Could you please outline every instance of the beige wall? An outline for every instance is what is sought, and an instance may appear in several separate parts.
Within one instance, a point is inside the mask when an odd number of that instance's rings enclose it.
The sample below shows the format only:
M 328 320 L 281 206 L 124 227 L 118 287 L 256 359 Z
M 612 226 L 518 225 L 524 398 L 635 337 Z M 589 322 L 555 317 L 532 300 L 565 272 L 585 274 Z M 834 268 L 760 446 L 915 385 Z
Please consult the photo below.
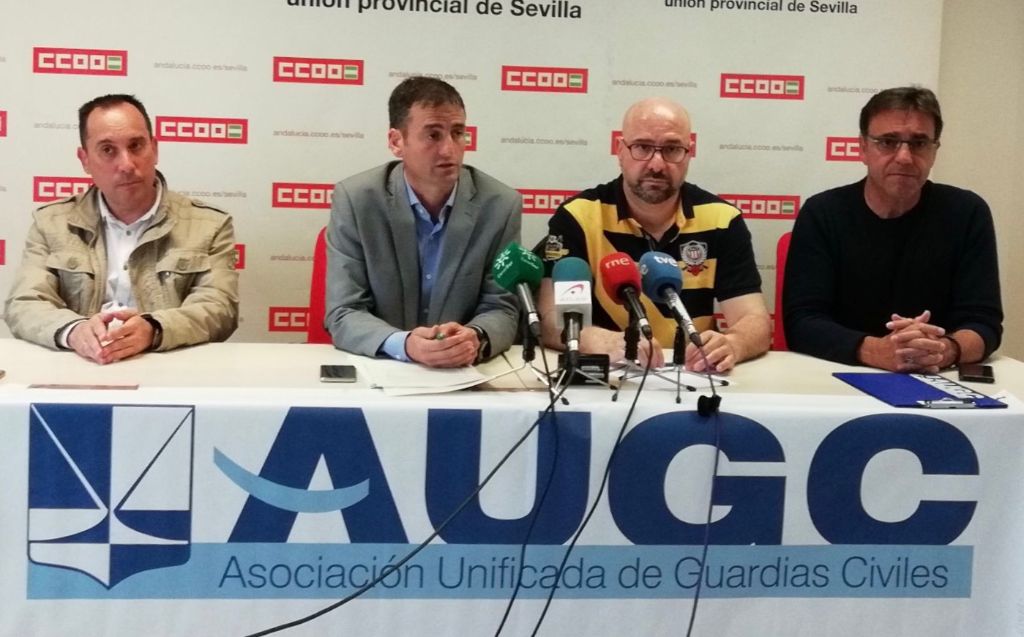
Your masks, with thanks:
M 993 210 L 999 250 L 1004 311 L 1006 315 L 1002 353 L 1019 359 L 1024 358 L 1024 237 L 1024 70 L 1024 0 L 944 0 L 939 92 L 946 126 L 940 156 L 933 173 L 935 180 L 972 189 L 985 198 Z

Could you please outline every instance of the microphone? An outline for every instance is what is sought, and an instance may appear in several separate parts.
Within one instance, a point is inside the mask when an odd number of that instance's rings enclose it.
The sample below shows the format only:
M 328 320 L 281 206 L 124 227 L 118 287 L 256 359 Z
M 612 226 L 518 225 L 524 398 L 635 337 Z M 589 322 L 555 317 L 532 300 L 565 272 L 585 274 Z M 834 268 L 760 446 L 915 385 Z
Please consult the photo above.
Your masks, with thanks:
M 498 285 L 507 291 L 517 293 L 525 314 L 528 328 L 531 334 L 539 341 L 541 332 L 540 320 L 533 301 L 533 292 L 539 287 L 543 274 L 543 265 L 539 257 L 515 242 L 510 242 L 495 258 L 492 268 L 493 276 Z
M 649 339 L 653 338 L 653 333 L 644 308 L 639 299 L 639 290 L 641 286 L 640 273 L 636 265 L 630 256 L 623 252 L 616 252 L 603 258 L 600 263 L 600 270 L 602 277 L 602 284 L 605 291 L 616 303 L 627 306 L 632 314 L 637 320 L 638 326 L 645 337 Z
M 642 276 L 643 290 L 646 295 L 653 300 L 662 302 L 670 308 L 678 324 L 684 328 L 690 341 L 698 347 L 702 346 L 701 338 L 679 296 L 682 284 L 682 277 L 678 266 L 678 262 L 669 255 L 664 253 L 651 251 L 644 254 L 640 259 L 639 268 Z
M 587 261 L 576 257 L 564 257 L 555 263 L 552 273 L 554 304 L 556 312 L 557 327 L 561 329 L 567 352 L 566 360 L 570 369 L 578 365 L 580 332 L 583 328 L 591 323 L 591 283 L 592 275 Z

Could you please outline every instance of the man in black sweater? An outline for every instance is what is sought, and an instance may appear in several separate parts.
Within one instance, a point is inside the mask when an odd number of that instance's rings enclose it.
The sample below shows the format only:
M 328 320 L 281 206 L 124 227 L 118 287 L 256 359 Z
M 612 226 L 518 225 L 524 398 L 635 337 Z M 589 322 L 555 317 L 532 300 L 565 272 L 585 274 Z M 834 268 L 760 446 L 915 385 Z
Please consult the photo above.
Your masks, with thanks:
M 989 206 L 975 193 L 927 180 L 938 149 L 943 124 L 938 102 L 932 91 L 914 86 L 884 90 L 871 98 L 860 114 L 860 147 L 868 176 L 859 182 L 820 193 L 808 199 L 795 224 L 787 260 L 783 300 L 785 331 L 790 349 L 845 364 L 860 364 L 900 372 L 934 372 L 957 363 L 982 361 L 1001 344 L 1002 315 L 995 236 Z

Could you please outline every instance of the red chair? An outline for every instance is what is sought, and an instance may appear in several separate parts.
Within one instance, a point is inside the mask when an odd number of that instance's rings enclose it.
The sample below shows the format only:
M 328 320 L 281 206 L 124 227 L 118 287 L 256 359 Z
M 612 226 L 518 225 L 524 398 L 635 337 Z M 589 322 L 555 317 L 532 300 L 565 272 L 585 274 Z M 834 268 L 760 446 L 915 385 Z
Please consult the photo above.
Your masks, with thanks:
M 776 265 L 774 331 L 772 349 L 776 351 L 788 351 L 785 334 L 783 319 L 783 304 L 782 304 L 786 262 L 792 232 L 787 232 L 781 236 L 777 244 L 776 257 Z
M 325 227 L 318 234 L 315 245 L 310 290 L 309 306 L 307 320 L 307 343 L 320 344 L 328 344 L 333 342 L 330 335 L 323 326 L 326 307 L 326 282 L 327 268 Z

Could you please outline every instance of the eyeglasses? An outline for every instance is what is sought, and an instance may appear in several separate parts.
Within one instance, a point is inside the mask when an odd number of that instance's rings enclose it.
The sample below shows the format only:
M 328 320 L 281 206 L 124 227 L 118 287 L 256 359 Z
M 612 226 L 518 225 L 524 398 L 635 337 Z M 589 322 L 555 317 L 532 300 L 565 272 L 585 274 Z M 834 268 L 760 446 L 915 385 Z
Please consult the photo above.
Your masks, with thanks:
M 893 136 L 884 136 L 880 137 L 870 136 L 866 138 L 873 143 L 880 152 L 887 154 L 893 154 L 898 152 L 901 146 L 905 144 L 910 152 L 915 155 L 926 155 L 935 151 L 940 145 L 940 141 L 927 138 L 917 138 L 905 139 Z
M 682 145 L 664 145 L 660 146 L 646 143 L 634 143 L 630 144 L 625 144 L 632 158 L 638 161 L 646 161 L 652 159 L 656 151 L 660 153 L 664 161 L 671 163 L 677 163 L 682 162 L 690 151 L 690 148 Z

